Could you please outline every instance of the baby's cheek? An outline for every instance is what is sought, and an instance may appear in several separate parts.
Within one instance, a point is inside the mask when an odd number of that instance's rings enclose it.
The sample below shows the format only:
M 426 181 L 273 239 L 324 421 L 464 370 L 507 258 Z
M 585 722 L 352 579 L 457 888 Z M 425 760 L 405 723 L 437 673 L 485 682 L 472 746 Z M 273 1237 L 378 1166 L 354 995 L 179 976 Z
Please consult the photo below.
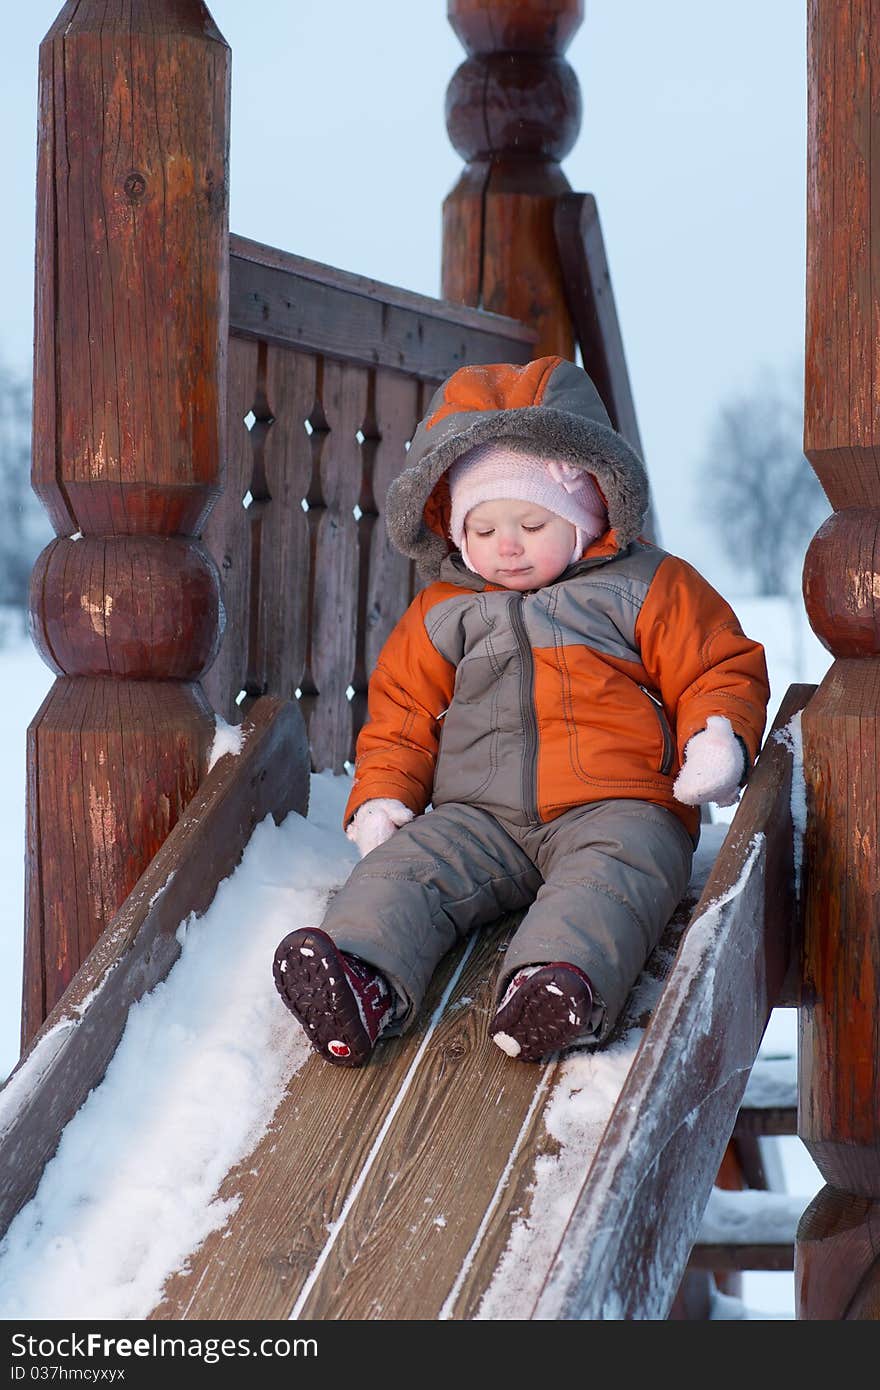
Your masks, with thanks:
M 572 528 L 571 539 L 561 536 L 557 533 L 547 537 L 541 534 L 535 537 L 536 545 L 533 553 L 534 563 L 545 569 L 552 570 L 557 569 L 561 571 L 567 565 L 575 539 L 575 534 Z

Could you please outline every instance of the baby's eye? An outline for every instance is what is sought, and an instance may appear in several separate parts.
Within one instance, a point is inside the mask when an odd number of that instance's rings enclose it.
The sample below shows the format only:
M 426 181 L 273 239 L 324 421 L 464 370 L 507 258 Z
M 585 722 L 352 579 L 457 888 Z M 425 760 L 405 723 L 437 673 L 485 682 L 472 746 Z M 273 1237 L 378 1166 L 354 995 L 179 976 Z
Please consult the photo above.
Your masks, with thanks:
M 535 525 L 530 526 L 524 525 L 523 528 L 525 531 L 530 533 L 539 531 L 544 528 L 545 523 L 542 522 Z
M 475 531 L 475 535 L 480 538 L 485 538 L 490 536 L 493 534 L 494 528 L 489 530 L 479 531 L 480 530 Z

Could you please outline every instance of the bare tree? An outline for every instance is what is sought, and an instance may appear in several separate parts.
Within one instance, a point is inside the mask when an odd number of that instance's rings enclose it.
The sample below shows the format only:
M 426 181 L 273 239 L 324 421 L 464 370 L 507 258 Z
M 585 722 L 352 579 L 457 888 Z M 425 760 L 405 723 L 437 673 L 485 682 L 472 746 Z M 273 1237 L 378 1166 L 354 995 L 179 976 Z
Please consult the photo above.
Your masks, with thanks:
M 26 604 L 30 573 L 36 556 L 53 534 L 47 515 L 30 487 L 31 397 L 29 382 L 6 367 L 0 365 L 0 492 L 3 498 L 3 519 L 0 525 L 0 604 L 21 608 Z
M 716 525 L 722 549 L 741 573 L 751 576 L 759 596 L 791 594 L 799 587 L 804 552 L 819 525 L 832 509 L 802 451 L 803 429 L 802 393 L 799 379 L 794 376 L 781 383 L 774 373 L 764 372 L 755 388 L 723 406 L 711 435 L 709 452 L 700 470 L 703 515 Z

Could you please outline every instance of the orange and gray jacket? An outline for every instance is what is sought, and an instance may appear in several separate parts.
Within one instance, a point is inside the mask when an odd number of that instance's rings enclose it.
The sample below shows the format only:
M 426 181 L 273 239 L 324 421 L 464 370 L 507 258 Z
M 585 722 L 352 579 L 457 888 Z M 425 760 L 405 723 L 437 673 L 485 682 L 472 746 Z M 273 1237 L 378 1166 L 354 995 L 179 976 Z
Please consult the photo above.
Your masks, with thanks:
M 763 647 L 745 636 L 729 605 L 688 563 L 639 538 L 649 496 L 645 469 L 637 456 L 614 429 L 587 373 L 564 358 L 546 357 L 521 366 L 503 364 L 462 367 L 439 388 L 413 439 L 405 469 L 389 487 L 386 506 L 387 533 L 402 552 L 415 559 L 426 582 L 385 643 L 369 682 L 368 720 L 358 739 L 354 784 L 344 815 L 345 824 L 364 801 L 379 797 L 397 798 L 419 815 L 429 803 L 471 802 L 518 825 L 549 821 L 574 806 L 610 798 L 635 798 L 665 805 L 695 833 L 700 810 L 677 803 L 671 792 L 687 740 L 715 713 L 726 716 L 754 761 L 763 735 L 769 691 Z M 610 526 L 553 584 L 525 594 L 495 586 L 468 570 L 448 538 L 450 504 L 446 471 L 456 458 L 479 443 L 502 437 L 527 439 L 549 455 L 581 466 L 592 475 L 606 502 Z

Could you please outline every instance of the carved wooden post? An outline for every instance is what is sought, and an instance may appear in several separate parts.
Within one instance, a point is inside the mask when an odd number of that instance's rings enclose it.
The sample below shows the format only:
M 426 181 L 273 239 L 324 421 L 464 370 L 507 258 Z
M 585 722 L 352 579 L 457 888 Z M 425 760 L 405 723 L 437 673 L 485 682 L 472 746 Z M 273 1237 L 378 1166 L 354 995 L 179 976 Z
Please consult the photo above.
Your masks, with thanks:
M 213 715 L 197 680 L 217 651 L 223 614 L 216 568 L 197 538 L 219 489 L 228 326 L 227 172 L 230 51 L 201 0 L 130 0 L 126 5 L 82 0 L 65 6 L 40 48 L 33 481 L 58 534 L 34 567 L 31 604 L 33 639 L 58 678 L 29 730 L 27 893 L 22 1036 L 28 1041 L 177 819 L 200 781 L 213 731 Z
M 799 1133 L 827 1183 L 802 1217 L 795 1256 L 799 1316 L 814 1319 L 880 1317 L 880 856 L 878 801 L 880 722 L 880 471 L 877 432 L 880 366 L 876 337 L 880 302 L 880 16 L 875 0 L 809 0 L 809 113 L 805 451 L 835 510 L 809 546 L 804 572 L 804 596 L 812 628 L 836 659 L 803 716 L 804 754 L 808 791 L 807 866 L 800 1056 Z
M 583 19 L 583 0 L 460 0 L 448 0 L 448 18 L 469 55 L 451 79 L 446 98 L 447 126 L 451 142 L 468 165 L 444 203 L 442 293 L 445 298 L 515 317 L 539 332 L 533 355 L 556 354 L 573 358 L 574 334 L 566 305 L 554 230 L 556 199 L 571 188 L 559 164 L 574 145 L 580 125 L 581 105 L 577 76 L 562 56 Z

